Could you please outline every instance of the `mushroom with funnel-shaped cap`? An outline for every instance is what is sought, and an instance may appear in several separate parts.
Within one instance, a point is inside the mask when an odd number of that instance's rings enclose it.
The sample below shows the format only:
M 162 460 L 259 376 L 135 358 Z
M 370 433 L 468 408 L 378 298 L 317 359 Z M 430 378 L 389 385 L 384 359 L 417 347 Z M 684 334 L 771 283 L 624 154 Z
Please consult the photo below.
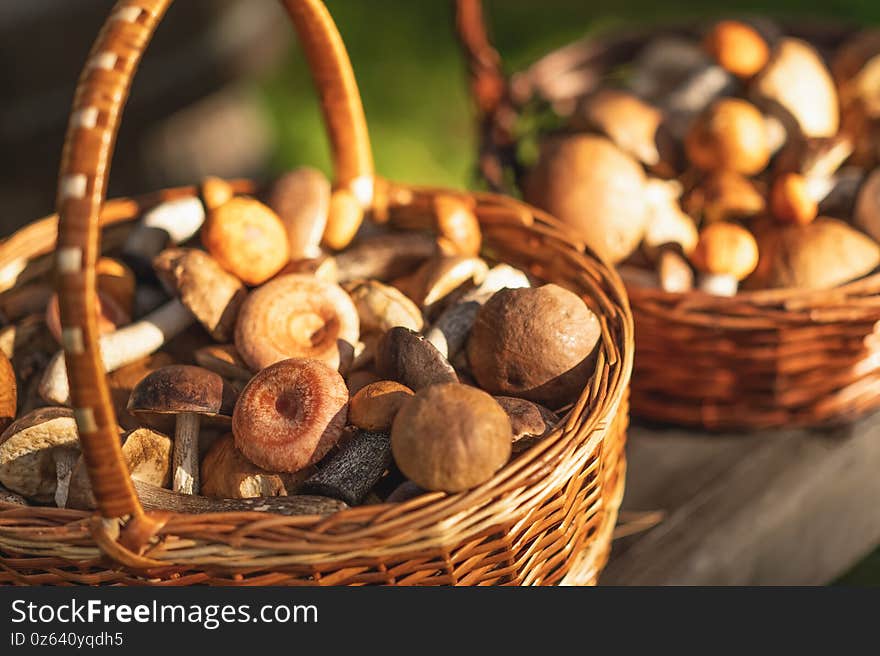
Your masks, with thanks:
M 348 294 L 340 286 L 303 274 L 289 274 L 277 278 L 251 292 L 240 311 L 235 332 L 235 345 L 244 360 L 253 371 L 258 371 L 279 361 L 292 358 L 309 358 L 323 361 L 333 368 L 346 370 L 350 365 L 359 336 L 359 322 L 357 309 Z
M 750 78 L 759 72 L 766 64 L 769 59 L 770 51 L 767 43 L 758 31 L 746 23 L 733 20 L 724 20 L 715 24 L 703 39 L 703 48 L 724 68 L 739 78 Z
M 198 442 L 200 424 L 203 417 L 216 418 L 225 423 L 231 418 L 234 403 L 233 392 L 220 376 L 203 368 L 186 365 L 171 365 L 152 372 L 139 382 L 132 391 L 128 406 L 129 412 L 147 423 L 158 424 L 171 417 L 175 418 L 175 435 L 173 465 L 173 490 L 187 494 L 197 494 L 199 489 Z
M 331 184 L 324 174 L 317 170 L 309 167 L 302 167 L 284 174 L 275 181 L 269 193 L 267 204 L 280 218 L 287 232 L 291 260 L 315 259 L 321 255 L 320 243 L 327 223 L 331 194 Z
M 349 394 L 344 381 L 338 372 L 320 361 L 311 359 L 287 359 L 261 370 L 245 387 L 236 403 L 232 425 L 236 446 L 248 460 L 265 469 L 272 471 L 294 473 L 320 461 L 338 441 L 345 427 L 347 417 Z
M 754 271 L 758 261 L 758 246 L 752 234 L 740 225 L 726 222 L 716 222 L 700 230 L 698 245 L 691 256 L 692 263 L 702 273 L 700 283 L 701 289 L 711 294 L 722 296 L 732 296 L 736 294 L 739 281 L 745 278 Z
M 766 125 L 763 115 L 755 106 L 744 100 L 736 98 L 723 98 L 718 100 L 698 116 L 691 126 L 685 139 L 685 148 L 688 159 L 698 168 L 705 171 L 729 169 L 747 175 L 757 174 L 767 166 L 770 158 L 770 150 Z
M 66 507 L 71 476 L 80 452 L 80 446 L 74 412 L 65 408 L 40 408 L 14 421 L 0 436 L 0 484 L 30 500 L 40 503 L 55 502 L 60 509 Z

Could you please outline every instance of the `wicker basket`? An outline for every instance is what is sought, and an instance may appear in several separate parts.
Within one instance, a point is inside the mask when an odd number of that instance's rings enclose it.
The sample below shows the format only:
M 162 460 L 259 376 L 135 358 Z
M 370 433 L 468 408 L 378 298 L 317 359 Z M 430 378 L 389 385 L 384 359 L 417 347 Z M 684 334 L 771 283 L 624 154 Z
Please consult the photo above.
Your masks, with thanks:
M 604 328 L 596 376 L 554 433 L 475 490 L 457 494 L 430 493 L 404 503 L 361 506 L 326 516 L 287 516 L 250 512 L 194 515 L 144 511 L 123 464 L 106 379 L 99 361 L 93 310 L 96 256 L 120 242 L 135 217 L 160 200 L 196 194 L 193 188 L 169 190 L 144 199 L 104 201 L 105 187 L 120 113 L 140 57 L 171 0 L 121 0 L 101 32 L 79 85 L 64 153 L 59 196 L 60 223 L 51 216 L 24 229 L 0 245 L 0 297 L 47 273 L 55 261 L 63 327 L 81 332 L 83 348 L 66 351 L 74 407 L 86 462 L 100 513 L 0 504 L 0 582 L 171 585 L 509 584 L 594 583 L 607 558 L 624 482 L 623 447 L 627 422 L 627 391 L 633 356 L 632 321 L 623 287 L 617 275 L 590 254 L 558 221 L 517 201 L 489 194 L 474 195 L 488 254 L 580 292 L 601 316 Z M 375 178 L 362 108 L 349 61 L 336 28 L 320 0 L 285 0 L 317 82 L 333 149 L 337 187 L 352 189 L 376 217 L 433 205 L 436 191 L 397 185 Z M 237 182 L 239 191 L 250 191 L 250 184 Z
M 822 425 L 849 421 L 880 406 L 880 273 L 831 290 L 809 291 L 790 289 L 744 292 L 728 299 L 699 292 L 671 293 L 626 282 L 635 321 L 637 350 L 632 383 L 632 413 L 648 420 L 716 430 L 733 430 Z M 514 125 L 526 106 L 537 101 L 564 110 L 598 87 L 611 71 L 632 60 L 644 46 L 657 36 L 697 35 L 696 28 L 681 26 L 611 34 L 576 42 L 545 56 L 530 67 L 507 78 L 502 71 L 500 58 L 488 39 L 479 0 L 458 0 L 457 26 L 470 68 L 472 91 L 477 103 L 480 123 L 480 174 L 495 191 L 513 191 L 510 181 L 521 179 Z M 786 31 L 826 50 L 841 44 L 853 30 L 828 25 L 785 25 Z

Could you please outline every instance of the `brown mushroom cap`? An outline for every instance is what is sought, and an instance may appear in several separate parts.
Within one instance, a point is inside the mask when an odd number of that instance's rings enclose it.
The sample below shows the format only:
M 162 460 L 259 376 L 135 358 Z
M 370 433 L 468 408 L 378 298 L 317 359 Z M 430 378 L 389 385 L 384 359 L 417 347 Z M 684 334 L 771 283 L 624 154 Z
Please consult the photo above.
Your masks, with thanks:
M 25 506 L 29 505 L 26 499 L 20 495 L 0 486 L 0 503 L 12 504 L 17 505 Z
M 207 250 L 222 267 L 249 285 L 259 285 L 278 273 L 290 259 L 287 233 L 279 217 L 267 207 L 253 199 L 236 197 L 210 212 L 202 228 L 202 242 Z
M 501 396 L 496 396 L 495 399 L 507 414 L 511 424 L 512 432 L 513 452 L 521 452 L 550 434 L 559 422 L 558 415 L 545 407 L 520 398 Z
M 166 416 L 187 413 L 215 418 L 220 421 L 227 421 L 231 418 L 234 404 L 234 393 L 221 376 L 204 368 L 188 365 L 170 365 L 150 372 L 133 388 L 128 405 L 128 411 L 143 421 L 167 429 Z
M 366 431 L 385 432 L 389 430 L 396 415 L 403 403 L 415 393 L 411 389 L 394 381 L 384 380 L 369 384 L 353 395 L 350 401 L 349 416 L 350 423 Z
M 702 229 L 697 247 L 691 255 L 691 261 L 696 268 L 704 273 L 731 276 L 740 281 L 754 271 L 758 261 L 758 246 L 753 236 L 748 230 L 737 224 L 725 222 L 716 222 Z
M 443 355 L 429 342 L 422 336 L 406 328 L 394 327 L 383 335 L 377 345 L 375 363 L 377 373 L 384 378 L 401 383 L 415 391 L 434 384 L 443 383 L 458 382 L 458 378 L 453 367 Z
M 880 246 L 870 238 L 841 221 L 826 217 L 820 217 L 806 226 L 782 226 L 759 233 L 761 256 L 759 266 L 747 282 L 750 288 L 778 288 L 827 289 L 861 277 L 873 271 L 880 263 Z
M 424 319 L 417 305 L 399 290 L 374 280 L 355 280 L 343 286 L 351 297 L 357 310 L 362 333 L 384 332 L 396 326 L 402 326 L 419 332 L 424 326 Z
M 491 396 L 476 388 L 454 383 L 431 386 L 419 392 L 405 403 L 394 420 L 391 433 L 392 454 L 399 468 L 408 478 L 426 490 L 457 492 L 469 489 L 485 482 L 508 461 L 511 453 L 511 427 L 507 414 Z
M 805 42 L 794 38 L 782 38 L 776 45 L 766 66 L 754 79 L 751 86 L 751 95 L 757 103 L 778 116 L 787 125 L 790 134 L 799 132 L 808 137 L 831 137 L 839 131 L 839 112 L 837 92 L 832 78 L 820 56 L 812 46 Z
M 645 196 L 645 176 L 642 167 L 605 137 L 585 134 L 552 137 L 543 143 L 539 160 L 526 182 L 525 197 L 529 202 L 547 211 L 574 228 L 590 248 L 613 263 L 623 260 L 635 250 L 642 238 L 648 219 L 647 202 Z
M 119 424 L 123 429 L 130 430 L 138 427 L 140 423 L 136 417 L 128 412 L 128 404 L 132 391 L 141 380 L 150 373 L 160 368 L 174 364 L 173 358 L 165 352 L 158 352 L 107 374 L 110 391 Z
M 297 488 L 312 471 L 307 469 L 294 475 L 274 473 L 258 467 L 245 458 L 235 446 L 234 438 L 231 433 L 223 436 L 213 443 L 201 462 L 201 493 L 208 497 L 241 499 L 246 498 L 284 496 L 296 493 Z
M 598 344 L 601 339 L 601 327 L 597 317 L 576 294 L 552 283 L 537 288 L 507 289 L 499 291 L 480 309 L 467 345 L 467 351 L 472 373 L 482 387 L 491 393 L 524 398 L 558 408 L 576 399 L 586 385 L 594 370 Z
M 170 293 L 177 296 L 216 341 L 223 342 L 231 340 L 238 313 L 247 295 L 247 289 L 239 279 L 226 271 L 207 253 L 196 249 L 175 248 L 163 251 L 154 259 L 153 264 L 159 278 Z
M 348 294 L 339 286 L 302 274 L 290 274 L 275 279 L 250 294 L 240 311 L 235 333 L 235 344 L 241 356 L 252 370 L 258 371 L 276 362 L 291 358 L 308 358 L 321 360 L 334 368 L 345 368 L 349 365 L 359 338 L 359 322 L 357 309 Z
M 769 58 L 769 48 L 763 37 L 752 27 L 739 21 L 729 20 L 717 22 L 703 40 L 704 47 L 722 67 L 738 77 L 748 78 L 759 72 L 766 64 Z
M 765 196 L 753 181 L 734 171 L 726 170 L 710 172 L 695 189 L 694 187 L 683 200 L 683 207 L 690 216 L 701 218 L 706 223 L 710 223 L 750 218 L 764 212 L 766 205 Z
M 296 260 L 317 258 L 321 253 L 320 244 L 327 222 L 331 193 L 331 184 L 323 173 L 310 167 L 302 167 L 281 176 L 273 185 L 268 197 L 268 205 L 278 216 L 286 228 L 289 239 L 290 260 Z
M 373 372 L 368 370 L 361 370 L 359 371 L 355 371 L 349 374 L 346 379 L 346 383 L 349 390 L 350 396 L 354 396 L 358 392 L 369 384 L 376 382 L 380 380 L 379 376 Z
M 12 423 L 0 436 L 0 484 L 27 498 L 40 503 L 53 502 L 57 483 L 55 450 L 69 450 L 72 454 L 78 453 L 80 448 L 77 429 L 73 411 L 66 408 L 41 408 L 30 413 Z
M 818 204 L 809 192 L 807 181 L 803 176 L 797 173 L 786 173 L 776 178 L 771 188 L 770 203 L 772 212 L 780 221 L 804 225 L 809 223 L 815 219 L 818 213 Z
M 766 168 L 770 155 L 767 132 L 763 115 L 754 105 L 737 98 L 723 98 L 716 101 L 694 121 L 685 139 L 685 148 L 688 158 L 696 167 L 707 171 L 728 169 L 748 175 L 756 174 Z
M 147 428 L 138 428 L 123 436 L 122 452 L 124 461 L 133 480 L 161 487 L 167 487 L 171 479 L 171 465 L 172 441 L 169 437 Z M 95 509 L 96 503 L 84 460 L 81 456 L 71 476 L 67 507 L 82 509 Z
M 251 462 L 270 471 L 283 472 L 296 472 L 321 460 L 338 441 L 346 425 L 349 394 L 344 381 L 337 371 L 317 360 L 301 359 L 288 359 L 270 366 L 258 373 L 243 390 L 236 405 L 232 424 L 236 446 Z
M 0 432 L 6 429 L 9 425 L 14 420 L 17 413 L 17 383 L 15 373 L 12 364 L 5 354 L 0 352 Z

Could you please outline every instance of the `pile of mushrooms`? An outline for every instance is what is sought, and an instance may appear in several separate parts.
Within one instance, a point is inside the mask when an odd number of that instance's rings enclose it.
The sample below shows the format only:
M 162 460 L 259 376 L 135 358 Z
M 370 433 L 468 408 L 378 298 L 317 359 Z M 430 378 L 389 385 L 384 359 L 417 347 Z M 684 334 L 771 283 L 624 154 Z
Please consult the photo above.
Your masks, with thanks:
M 553 284 L 539 285 L 521 270 L 480 258 L 482 236 L 472 200 L 455 192 L 436 198 L 432 207 L 406 210 L 379 222 L 361 222 L 348 201 L 336 201 L 328 179 L 312 169 L 299 169 L 280 177 L 260 198 L 235 195 L 229 184 L 214 178 L 204 180 L 199 197 L 167 202 L 145 213 L 116 257 L 103 257 L 98 266 L 96 310 L 103 358 L 119 423 L 119 440 L 133 480 L 145 506 L 190 512 L 257 508 L 289 513 L 326 513 L 357 504 L 403 501 L 428 491 L 454 493 L 484 484 L 511 459 L 550 434 L 593 377 L 601 335 L 600 321 L 581 296 Z M 70 336 L 60 328 L 57 297 L 46 294 L 41 312 L 10 316 L 0 338 L 0 501 L 88 509 L 95 506 L 71 408 L 63 349 Z M 356 239 L 344 250 L 330 250 L 354 231 Z
M 769 21 L 751 23 L 729 20 L 715 23 L 693 38 L 660 36 L 648 42 L 615 80 L 578 99 L 563 131 L 544 137 L 537 162 L 529 170 L 524 185 L 524 198 L 573 226 L 594 251 L 618 266 L 626 281 L 679 294 L 697 288 L 711 294 L 733 296 L 741 286 L 748 289 L 789 288 L 828 289 L 874 272 L 880 263 L 880 60 L 880 31 L 874 29 L 858 34 L 834 51 L 821 51 L 806 41 L 786 35 Z

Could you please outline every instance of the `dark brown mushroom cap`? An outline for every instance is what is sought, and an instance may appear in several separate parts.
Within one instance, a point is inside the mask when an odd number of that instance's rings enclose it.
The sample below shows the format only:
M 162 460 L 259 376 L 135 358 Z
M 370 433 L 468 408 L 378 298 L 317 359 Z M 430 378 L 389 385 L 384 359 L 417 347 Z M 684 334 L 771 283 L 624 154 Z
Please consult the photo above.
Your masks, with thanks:
M 508 461 L 511 451 L 511 427 L 507 414 L 492 397 L 479 389 L 456 383 L 433 385 L 422 390 L 404 404 L 394 419 L 391 434 L 392 452 L 396 463 L 405 476 L 426 490 L 457 492 L 469 489 L 485 482 Z
M 597 317 L 576 294 L 552 283 L 536 288 L 508 289 L 499 291 L 480 309 L 467 344 L 467 351 L 472 373 L 482 388 L 494 394 L 524 398 L 554 407 L 560 407 L 576 399 L 586 385 L 594 370 L 598 343 L 601 339 L 601 327 Z
M 397 326 L 386 332 L 378 342 L 376 351 L 375 364 L 377 372 L 381 377 L 400 383 L 415 391 L 437 383 L 458 383 L 458 378 L 454 368 L 444 356 L 429 342 L 422 336 L 409 329 Z
M 0 351 L 0 431 L 3 431 L 14 419 L 16 415 L 17 405 L 17 384 L 14 370 L 10 360 Z
M 235 401 L 234 393 L 221 376 L 206 369 L 189 365 L 170 365 L 153 371 L 143 378 L 133 389 L 128 405 L 129 412 L 142 419 L 148 421 L 162 415 L 174 415 L 184 413 L 193 413 L 206 416 L 231 418 Z
M 80 446 L 73 411 L 67 408 L 48 407 L 35 410 L 12 423 L 0 436 L 0 484 L 17 493 L 36 502 L 45 503 L 53 501 L 57 483 L 56 464 L 53 456 L 56 449 L 67 449 L 78 453 Z
M 519 452 L 548 435 L 555 428 L 559 421 L 558 415 L 545 407 L 520 398 L 501 396 L 496 396 L 495 399 L 506 412 L 511 423 L 513 447 L 515 451 Z

